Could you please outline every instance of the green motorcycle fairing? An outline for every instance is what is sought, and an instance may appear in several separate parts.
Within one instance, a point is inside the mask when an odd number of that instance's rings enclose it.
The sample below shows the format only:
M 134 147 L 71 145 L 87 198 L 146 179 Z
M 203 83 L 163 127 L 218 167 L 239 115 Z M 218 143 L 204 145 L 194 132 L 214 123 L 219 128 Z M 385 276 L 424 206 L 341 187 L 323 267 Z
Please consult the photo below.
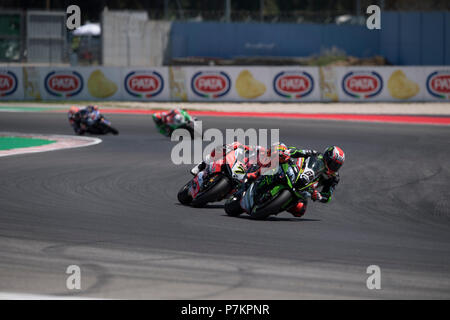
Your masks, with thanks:
M 173 130 L 171 131 L 175 130 L 192 121 L 192 117 L 186 111 L 182 109 L 180 109 L 180 112 L 183 117 L 183 121 L 181 123 L 175 124 L 171 124 L 167 125 Z
M 311 191 L 313 185 L 318 181 L 320 174 L 324 169 L 323 162 L 320 156 L 307 158 L 309 159 L 305 161 L 301 160 L 300 167 L 291 162 L 280 164 L 277 171 L 273 169 L 255 181 L 256 187 L 255 193 L 263 187 L 267 188 L 271 198 L 272 198 L 287 188 L 294 196 L 290 198 L 287 202 L 282 205 L 281 209 L 285 210 L 295 202 L 299 200 L 306 200 L 305 191 L 307 192 Z M 300 179 L 305 179 L 305 176 L 302 176 L 306 171 L 315 172 L 314 176 L 300 187 L 294 187 L 294 185 L 298 185 Z M 257 204 L 252 207 L 252 212 L 258 209 L 261 206 Z M 260 197 L 263 198 L 267 191 Z
M 163 124 L 157 124 L 156 121 L 156 117 L 153 113 L 152 117 L 160 133 L 167 136 L 171 132 L 183 126 L 187 123 L 189 123 L 193 121 L 192 117 L 188 114 L 188 112 L 183 109 L 179 110 L 183 117 L 183 121 L 181 123 Z

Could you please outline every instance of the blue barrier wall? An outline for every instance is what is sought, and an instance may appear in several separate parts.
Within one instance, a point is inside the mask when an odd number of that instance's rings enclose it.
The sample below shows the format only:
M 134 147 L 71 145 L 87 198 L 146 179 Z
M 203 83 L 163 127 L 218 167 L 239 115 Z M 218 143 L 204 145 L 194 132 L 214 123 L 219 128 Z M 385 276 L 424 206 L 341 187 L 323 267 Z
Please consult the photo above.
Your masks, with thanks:
M 369 30 L 364 26 L 321 24 L 272 24 L 250 23 L 178 22 L 173 23 L 171 31 L 171 57 L 176 58 L 194 56 L 224 58 L 232 58 L 241 56 L 268 56 L 291 57 L 307 56 L 320 53 L 324 49 L 335 47 L 343 50 L 349 55 L 360 57 L 367 57 L 375 55 L 384 55 L 390 63 L 401 65 L 450 65 L 450 12 L 428 12 L 424 13 L 414 12 L 384 12 L 381 16 L 381 30 Z

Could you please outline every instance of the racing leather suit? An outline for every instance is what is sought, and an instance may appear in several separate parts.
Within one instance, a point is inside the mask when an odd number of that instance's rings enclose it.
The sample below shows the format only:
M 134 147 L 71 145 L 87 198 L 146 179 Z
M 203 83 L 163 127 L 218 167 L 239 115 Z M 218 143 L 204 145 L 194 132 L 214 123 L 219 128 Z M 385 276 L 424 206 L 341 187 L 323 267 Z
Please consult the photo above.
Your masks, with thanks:
M 320 164 L 314 172 L 314 176 L 306 177 L 298 183 L 303 185 L 309 182 L 304 180 L 305 179 L 312 181 L 319 177 L 316 185 L 311 195 L 311 199 L 314 201 L 318 201 L 325 203 L 331 201 L 332 195 L 340 179 L 338 172 L 332 172 L 328 170 L 322 158 L 322 155 L 316 151 L 310 150 L 304 150 L 293 148 L 289 148 L 291 158 L 289 161 L 302 157 L 306 159 L 310 157 L 316 157 L 320 162 Z M 307 200 L 300 201 L 294 206 L 287 211 L 298 217 L 302 216 L 306 212 Z
M 98 109 L 92 106 L 88 106 L 84 108 L 73 114 L 69 113 L 68 118 L 69 122 L 73 129 L 75 133 L 81 135 L 86 132 L 88 127 L 91 126 L 102 117 Z
M 181 113 L 178 109 L 174 109 L 168 112 L 163 112 L 154 114 L 154 118 L 157 128 L 161 134 L 168 136 L 170 132 L 169 131 L 167 125 L 169 123 L 173 122 L 176 118 L 177 115 L 181 115 Z
M 319 201 L 325 203 L 330 201 L 334 190 L 339 181 L 339 175 L 340 174 L 328 171 L 324 162 L 323 161 L 320 153 L 314 150 L 302 149 L 298 149 L 294 147 L 289 147 L 289 161 L 291 164 L 298 165 L 298 158 L 304 158 L 305 162 L 309 157 L 317 157 L 322 162 L 317 172 L 314 172 L 314 176 L 310 178 L 312 181 L 319 177 L 317 184 L 311 196 L 313 201 Z M 306 211 L 307 205 L 307 199 L 296 202 L 298 203 L 287 210 L 287 211 L 297 217 L 303 216 Z M 248 179 L 247 186 L 254 180 L 259 177 L 265 166 L 261 166 L 259 169 L 247 174 Z M 303 180 L 299 182 L 303 186 L 307 181 Z M 316 189 L 322 188 L 320 192 Z

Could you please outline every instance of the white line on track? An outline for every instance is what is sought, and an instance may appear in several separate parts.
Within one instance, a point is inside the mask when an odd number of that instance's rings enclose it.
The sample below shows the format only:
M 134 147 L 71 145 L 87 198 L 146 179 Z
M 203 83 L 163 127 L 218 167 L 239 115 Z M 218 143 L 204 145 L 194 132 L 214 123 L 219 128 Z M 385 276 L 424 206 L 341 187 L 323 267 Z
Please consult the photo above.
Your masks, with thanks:
M 52 151 L 75 148 L 85 147 L 101 143 L 103 141 L 98 138 L 63 135 L 55 135 L 35 134 L 31 133 L 23 134 L 25 133 L 4 132 L 0 132 L 0 136 L 5 136 L 22 137 L 42 139 L 52 140 L 56 140 L 56 142 L 51 144 L 40 146 L 23 148 L 19 148 L 10 150 L 0 150 L 0 157 L 10 156 L 22 154 L 33 153 L 45 152 Z

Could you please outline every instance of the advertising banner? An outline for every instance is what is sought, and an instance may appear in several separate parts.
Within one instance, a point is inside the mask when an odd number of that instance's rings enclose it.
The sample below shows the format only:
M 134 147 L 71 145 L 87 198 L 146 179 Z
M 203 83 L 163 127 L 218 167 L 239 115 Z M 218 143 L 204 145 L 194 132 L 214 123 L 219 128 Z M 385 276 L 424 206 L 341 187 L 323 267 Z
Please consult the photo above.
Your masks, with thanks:
M 168 72 L 168 68 L 163 67 L 159 68 L 151 68 L 153 69 L 145 68 L 140 69 L 138 68 L 122 68 L 121 77 L 121 85 L 123 86 L 122 95 L 122 100 L 153 101 L 166 101 L 170 100 L 170 90 Z
M 120 68 L 97 67 L 69 68 L 60 67 L 56 68 L 41 68 L 40 73 L 41 85 L 44 89 L 42 95 L 42 99 L 47 100 L 59 100 L 63 99 L 68 100 L 121 100 L 122 96 L 121 93 L 122 89 L 120 84 L 121 72 Z
M 272 92 L 271 97 L 271 101 L 288 101 L 292 102 L 311 101 L 320 101 L 320 85 L 318 68 L 314 67 L 277 67 L 275 68 L 270 68 L 271 72 L 270 79 L 272 84 L 271 87 Z
M 450 98 L 450 68 L 445 66 L 427 67 L 371 66 L 357 67 L 314 67 L 288 66 L 284 67 L 236 66 L 197 66 L 193 67 L 166 67 L 144 68 L 112 67 L 14 67 L 0 68 L 0 100 L 72 100 L 163 101 L 231 101 L 282 102 L 322 101 L 327 102 L 376 102 L 437 101 L 448 102 Z
M 335 67 L 339 101 L 358 101 L 362 102 L 377 101 L 419 101 L 423 100 L 423 92 L 420 85 L 423 81 L 424 76 L 418 68 L 412 67 Z
M 444 101 L 449 99 L 450 95 L 450 68 L 440 67 L 405 67 L 393 66 L 391 67 L 334 67 L 335 77 L 335 86 L 337 89 L 338 101 L 382 101 L 395 102 L 418 101 Z
M 320 99 L 320 91 L 318 79 L 318 69 L 313 67 L 210 67 L 185 67 L 188 86 L 188 101 L 195 101 L 221 100 L 226 101 L 312 101 Z
M 423 85 L 425 89 L 424 92 L 424 100 L 430 101 L 435 101 L 450 102 L 450 67 L 445 68 L 431 67 L 427 67 L 422 69 L 425 77 L 425 82 Z
M 10 100 L 23 99 L 23 81 L 22 68 L 19 67 L 15 68 L 0 68 L 0 100 Z

